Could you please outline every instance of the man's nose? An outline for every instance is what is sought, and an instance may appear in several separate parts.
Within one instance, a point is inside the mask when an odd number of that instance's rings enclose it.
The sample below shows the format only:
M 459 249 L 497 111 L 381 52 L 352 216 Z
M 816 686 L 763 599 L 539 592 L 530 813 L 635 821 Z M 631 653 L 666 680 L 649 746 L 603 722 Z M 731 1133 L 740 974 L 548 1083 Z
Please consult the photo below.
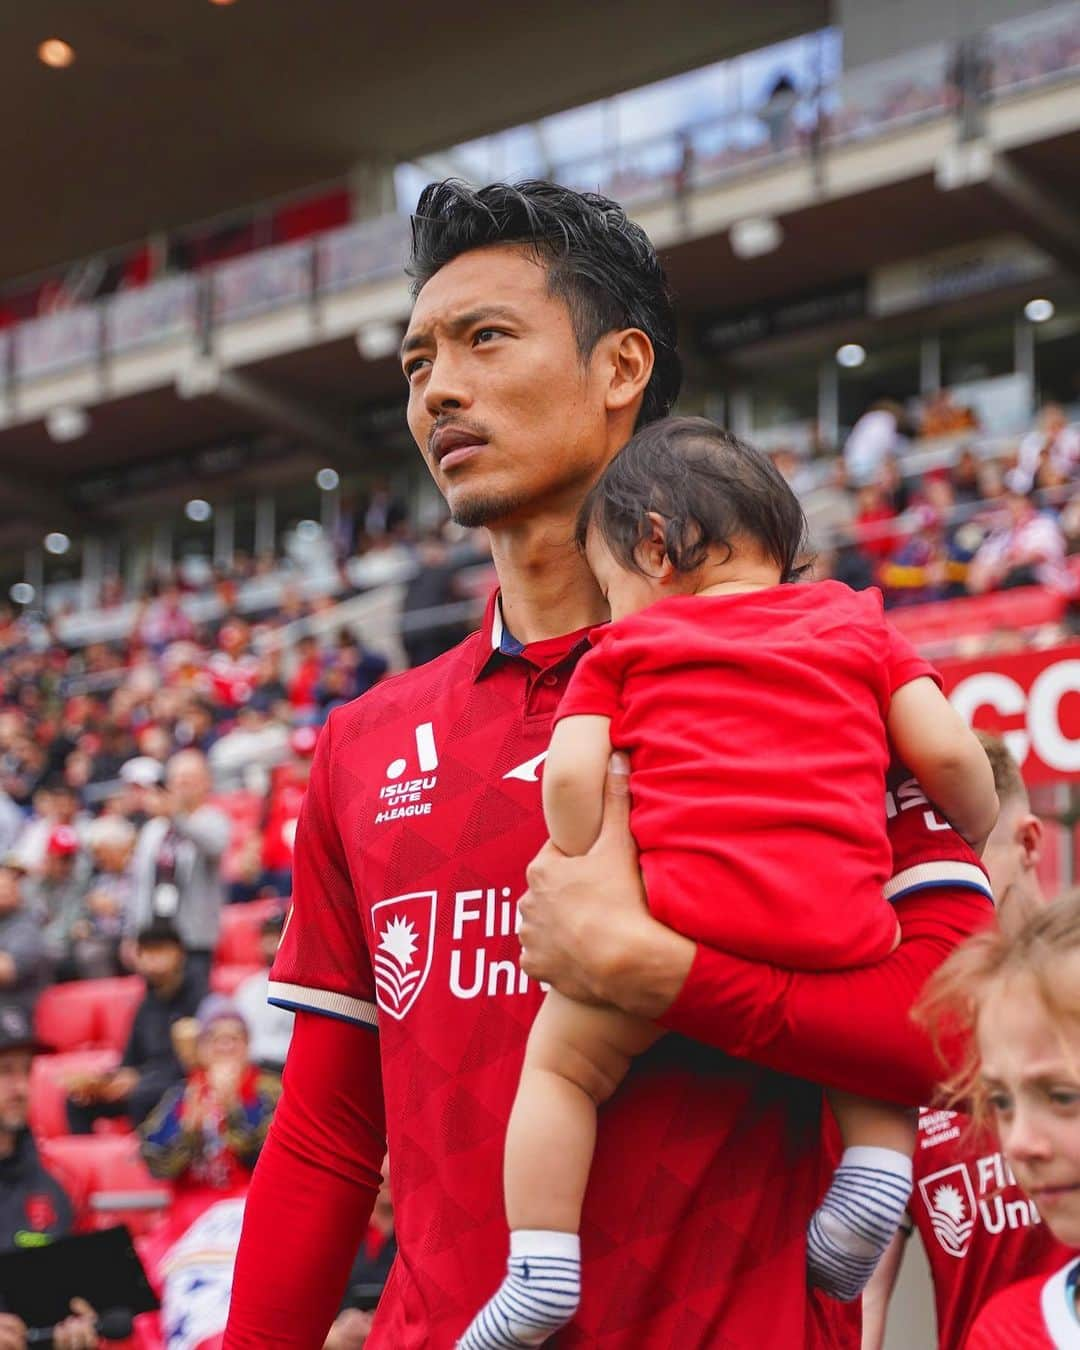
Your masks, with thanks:
M 425 403 L 428 412 L 433 416 L 450 409 L 459 409 L 469 406 L 471 400 L 461 362 L 452 351 L 445 351 L 436 355 L 432 363 L 425 389 Z

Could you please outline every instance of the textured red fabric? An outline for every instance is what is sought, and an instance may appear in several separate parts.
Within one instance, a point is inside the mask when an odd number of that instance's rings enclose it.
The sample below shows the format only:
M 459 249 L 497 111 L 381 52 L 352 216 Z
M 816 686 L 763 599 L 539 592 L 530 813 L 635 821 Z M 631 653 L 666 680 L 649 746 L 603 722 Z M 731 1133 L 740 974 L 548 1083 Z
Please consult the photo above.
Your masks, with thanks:
M 319 1349 L 335 1316 L 380 1183 L 385 1144 L 377 1037 L 367 1029 L 320 1015 L 298 1013 L 284 1080 L 285 1089 L 249 1191 L 224 1350 Z
M 991 1299 L 977 1319 L 965 1344 L 965 1350 L 1065 1350 L 1080 1343 L 1080 1323 L 1076 1315 L 1074 1294 L 1069 1286 L 1067 1278 L 1076 1261 L 1052 1276 L 1040 1275 L 1015 1284 Z M 1073 1308 L 1067 1306 L 1070 1295 L 1073 1299 Z

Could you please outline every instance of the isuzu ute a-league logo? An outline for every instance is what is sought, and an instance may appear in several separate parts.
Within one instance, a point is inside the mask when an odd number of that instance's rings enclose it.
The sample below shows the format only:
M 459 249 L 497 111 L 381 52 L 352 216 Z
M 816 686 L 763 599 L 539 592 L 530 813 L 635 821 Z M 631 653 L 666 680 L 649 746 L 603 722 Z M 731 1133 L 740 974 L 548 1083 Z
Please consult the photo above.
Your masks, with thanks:
M 950 1255 L 959 1258 L 965 1256 L 972 1237 L 975 1220 L 975 1199 L 966 1165 L 956 1164 L 919 1181 L 919 1187 L 930 1217 L 932 1228 L 942 1248 Z
M 427 979 L 432 964 L 437 892 L 429 891 L 407 894 L 381 901 L 373 906 L 371 912 L 376 941 L 373 959 L 377 1003 L 382 1010 L 397 1020 L 403 1019 L 415 1002 Z
M 416 757 L 415 762 L 405 757 L 396 758 L 387 765 L 385 777 L 389 781 L 379 790 L 380 808 L 375 817 L 375 824 L 382 824 L 393 820 L 430 815 L 432 808 L 430 794 L 437 785 L 436 769 L 439 763 L 432 722 L 417 725 L 414 731 Z M 420 777 L 405 777 L 417 769 Z

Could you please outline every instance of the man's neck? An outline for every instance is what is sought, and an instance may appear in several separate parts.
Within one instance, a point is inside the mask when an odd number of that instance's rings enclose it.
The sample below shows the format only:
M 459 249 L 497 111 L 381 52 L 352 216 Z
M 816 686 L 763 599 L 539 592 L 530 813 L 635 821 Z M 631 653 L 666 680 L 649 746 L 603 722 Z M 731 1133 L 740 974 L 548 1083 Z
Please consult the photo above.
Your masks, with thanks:
M 605 621 L 609 616 L 604 599 L 574 539 L 575 514 L 554 513 L 511 526 L 491 528 L 492 558 L 500 581 L 503 621 L 507 629 L 518 641 L 526 644 L 567 634 Z
M 9 1158 L 15 1153 L 17 1137 L 17 1133 L 12 1131 L 4 1130 L 0 1130 L 0 1162 Z

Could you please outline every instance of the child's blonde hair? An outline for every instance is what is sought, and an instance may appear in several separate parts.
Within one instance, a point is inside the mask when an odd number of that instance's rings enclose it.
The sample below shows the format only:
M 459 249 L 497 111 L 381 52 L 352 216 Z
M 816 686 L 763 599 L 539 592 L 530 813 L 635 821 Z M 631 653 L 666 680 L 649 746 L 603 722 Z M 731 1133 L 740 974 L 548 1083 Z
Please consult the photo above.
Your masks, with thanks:
M 1049 1015 L 1058 1023 L 1080 1022 L 1080 983 L 1065 968 L 1070 958 L 1080 956 L 1080 887 L 1030 915 L 1020 927 L 1008 932 L 995 924 L 977 934 L 956 950 L 931 978 L 915 1010 L 915 1018 L 929 1029 L 939 1054 L 951 1071 L 942 1088 L 947 1099 L 970 1110 L 978 1123 L 986 1120 L 986 1104 L 976 1038 L 979 1017 L 986 1004 L 1010 981 L 1023 974 L 1030 978 Z

